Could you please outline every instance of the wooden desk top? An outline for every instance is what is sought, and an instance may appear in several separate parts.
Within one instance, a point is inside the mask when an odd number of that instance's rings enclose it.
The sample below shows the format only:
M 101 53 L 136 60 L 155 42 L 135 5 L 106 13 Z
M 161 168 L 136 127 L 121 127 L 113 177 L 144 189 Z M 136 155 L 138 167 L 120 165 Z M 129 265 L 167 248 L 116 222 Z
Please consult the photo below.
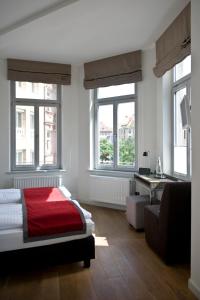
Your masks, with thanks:
M 164 184 L 168 182 L 172 182 L 174 181 L 168 178 L 157 178 L 153 175 L 142 175 L 138 173 L 135 173 L 134 176 L 135 180 L 150 188 L 151 189 L 163 189 Z

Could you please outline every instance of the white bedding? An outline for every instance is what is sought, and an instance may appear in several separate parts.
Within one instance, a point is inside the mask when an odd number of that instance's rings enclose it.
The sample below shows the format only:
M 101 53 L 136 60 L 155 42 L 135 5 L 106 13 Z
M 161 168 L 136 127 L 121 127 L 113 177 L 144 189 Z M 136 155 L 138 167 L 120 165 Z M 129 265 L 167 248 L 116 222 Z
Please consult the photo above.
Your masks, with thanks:
M 62 191 L 66 198 L 71 198 L 71 194 L 68 189 L 64 186 L 60 186 L 59 189 Z
M 22 228 L 23 220 L 22 208 L 22 204 L 1 204 L 0 207 L 0 230 L 9 229 Z
M 22 228 L 23 223 L 23 219 L 22 204 L 1 204 L 0 207 L 0 230 Z M 70 200 L 77 204 L 83 213 L 84 216 L 86 220 L 89 219 L 91 219 L 91 213 L 81 207 L 77 200 Z
M 12 188 L 10 189 L 0 189 L 0 204 L 13 203 L 20 203 L 21 201 L 21 193 L 20 189 L 16 189 Z M 68 189 L 64 186 L 60 186 L 59 188 L 65 196 L 65 197 L 70 198 L 71 198 L 71 194 Z
M 23 215 L 21 199 L 21 193 L 19 189 L 9 189 L 8 193 L 4 188 L 3 193 L 0 189 L 0 252 L 5 251 L 39 246 L 57 243 L 78 239 L 84 238 L 92 234 L 94 230 L 94 223 L 91 219 L 92 216 L 91 213 L 81 207 L 78 201 L 69 199 L 79 206 L 82 211 L 86 221 L 86 233 L 84 234 L 75 235 L 58 238 L 50 239 L 39 241 L 24 243 L 23 240 Z M 60 187 L 61 190 L 66 197 L 70 199 L 71 193 L 64 187 Z M 20 199 L 18 198 L 20 193 Z
M 19 203 L 21 200 L 21 193 L 20 189 L 0 189 L 0 204 L 11 203 Z

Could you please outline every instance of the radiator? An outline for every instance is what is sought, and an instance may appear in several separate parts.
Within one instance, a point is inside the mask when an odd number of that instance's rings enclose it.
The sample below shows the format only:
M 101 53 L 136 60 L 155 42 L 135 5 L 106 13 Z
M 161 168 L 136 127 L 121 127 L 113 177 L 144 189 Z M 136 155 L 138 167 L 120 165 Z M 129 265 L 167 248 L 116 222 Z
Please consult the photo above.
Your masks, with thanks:
M 14 187 L 15 188 L 20 188 L 39 187 L 49 187 L 51 186 L 56 187 L 62 185 L 62 176 L 60 175 L 56 175 L 52 176 L 36 176 L 18 177 L 14 177 L 14 183 L 13 181 Z
M 101 176 L 95 176 L 91 175 L 90 178 L 90 199 L 91 201 L 108 203 L 115 204 L 123 205 L 126 204 L 126 197 L 135 192 L 135 183 L 132 179 L 128 178 L 109 177 Z

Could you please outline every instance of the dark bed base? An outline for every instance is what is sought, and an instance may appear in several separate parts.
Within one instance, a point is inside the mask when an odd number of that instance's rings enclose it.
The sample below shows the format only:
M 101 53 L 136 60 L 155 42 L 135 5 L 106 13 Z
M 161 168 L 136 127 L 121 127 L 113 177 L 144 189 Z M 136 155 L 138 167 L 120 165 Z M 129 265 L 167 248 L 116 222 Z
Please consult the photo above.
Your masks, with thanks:
M 81 239 L 51 245 L 47 245 L 38 247 L 9 251 L 0 253 L 0 269 L 3 271 L 20 270 L 25 269 L 27 270 L 46 267 L 66 263 L 84 261 L 84 267 L 90 267 L 90 259 L 95 259 L 95 247 L 94 238 L 91 234 L 91 236 Z

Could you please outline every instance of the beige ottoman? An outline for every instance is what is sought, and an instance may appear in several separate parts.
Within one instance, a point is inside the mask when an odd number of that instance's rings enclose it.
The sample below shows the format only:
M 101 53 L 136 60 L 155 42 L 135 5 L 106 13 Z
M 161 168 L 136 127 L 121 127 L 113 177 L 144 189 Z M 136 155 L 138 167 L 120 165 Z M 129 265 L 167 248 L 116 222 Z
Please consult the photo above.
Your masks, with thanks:
M 144 206 L 150 204 L 150 200 L 148 195 L 131 195 L 133 196 L 128 196 L 126 199 L 126 214 L 129 225 L 130 224 L 137 230 L 145 228 L 144 227 Z

